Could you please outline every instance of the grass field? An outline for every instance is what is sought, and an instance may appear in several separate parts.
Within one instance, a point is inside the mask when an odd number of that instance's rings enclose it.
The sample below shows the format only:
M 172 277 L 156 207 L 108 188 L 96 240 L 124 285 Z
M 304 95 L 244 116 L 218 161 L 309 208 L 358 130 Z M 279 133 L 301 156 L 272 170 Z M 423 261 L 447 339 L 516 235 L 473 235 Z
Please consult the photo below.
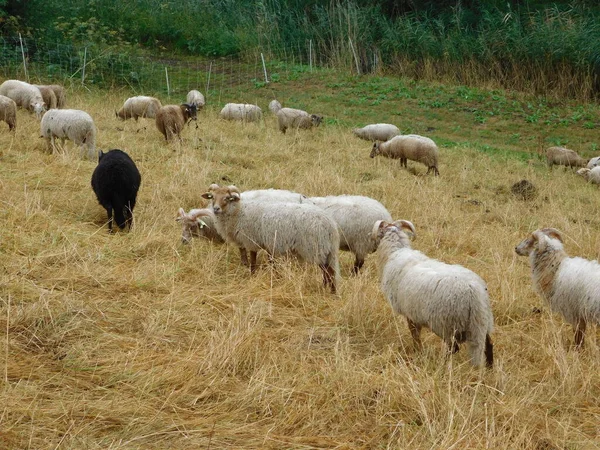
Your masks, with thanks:
M 183 142 L 166 145 L 151 120 L 119 122 L 113 114 L 129 93 L 69 90 L 68 106 L 87 110 L 97 122 L 99 148 L 121 148 L 130 154 L 143 174 L 133 231 L 108 235 L 104 210 L 98 205 L 89 183 L 95 163 L 81 160 L 70 142 L 64 154 L 45 154 L 37 120 L 19 110 L 16 135 L 0 125 L 0 449 L 323 448 L 480 448 L 587 449 L 600 447 L 600 347 L 598 329 L 590 327 L 585 351 L 571 351 L 573 332 L 560 317 L 552 315 L 532 290 L 527 259 L 515 256 L 514 246 L 536 227 L 557 227 L 564 233 L 567 252 L 595 260 L 600 254 L 599 191 L 569 170 L 548 170 L 538 154 L 543 147 L 564 144 L 586 157 L 600 155 L 600 107 L 525 97 L 508 92 L 426 84 L 383 77 L 352 78 L 325 71 L 295 80 L 254 87 L 239 95 L 223 92 L 208 97 L 208 108 L 199 115 L 199 128 L 186 128 Z M 374 256 L 369 257 L 360 276 L 350 277 L 353 255 L 342 253 L 342 282 L 337 296 L 321 287 L 318 269 L 287 260 L 264 266 L 253 276 L 240 264 L 237 249 L 197 240 L 187 247 L 180 244 L 180 227 L 175 221 L 177 209 L 203 206 L 200 196 L 211 183 L 235 184 L 242 189 L 285 188 L 312 195 L 353 193 L 374 197 L 386 205 L 395 219 L 410 219 L 418 229 L 414 247 L 433 257 L 473 269 L 487 281 L 495 317 L 495 367 L 490 372 L 471 368 L 465 349 L 447 359 L 440 339 L 425 331 L 423 353 L 415 353 L 404 318 L 394 316 L 379 290 Z M 395 122 L 403 132 L 425 134 L 441 145 L 440 177 L 424 176 L 426 168 L 411 162 L 407 171 L 395 161 L 369 157 L 371 145 L 354 137 L 349 128 L 375 122 Z M 315 131 L 279 133 L 270 114 L 259 124 L 228 123 L 216 118 L 225 101 L 255 101 L 264 108 L 275 95 L 283 104 L 325 114 L 325 124 Z M 520 201 L 509 187 L 525 177 L 539 188 L 536 199 Z

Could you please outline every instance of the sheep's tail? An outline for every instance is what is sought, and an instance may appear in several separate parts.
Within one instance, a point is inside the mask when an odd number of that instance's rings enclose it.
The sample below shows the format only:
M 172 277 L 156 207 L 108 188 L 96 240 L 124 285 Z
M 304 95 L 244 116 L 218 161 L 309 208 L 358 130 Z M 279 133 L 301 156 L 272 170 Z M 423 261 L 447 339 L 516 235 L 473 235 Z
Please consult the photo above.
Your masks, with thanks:
M 493 366 L 493 344 L 489 334 L 486 334 L 485 343 L 485 349 L 486 367 L 488 368 L 492 368 Z

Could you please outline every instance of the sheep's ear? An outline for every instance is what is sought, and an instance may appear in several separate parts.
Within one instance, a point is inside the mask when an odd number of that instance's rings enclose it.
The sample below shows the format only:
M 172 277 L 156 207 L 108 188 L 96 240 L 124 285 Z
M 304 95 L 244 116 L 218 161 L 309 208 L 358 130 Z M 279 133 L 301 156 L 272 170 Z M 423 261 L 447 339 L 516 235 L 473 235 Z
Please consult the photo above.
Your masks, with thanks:
M 214 196 L 213 195 L 211 192 L 207 192 L 202 194 L 201 197 L 208 200 L 212 200 Z
M 559 230 L 558 230 L 554 228 L 545 228 L 541 230 L 541 231 L 548 236 L 554 239 L 558 239 L 561 242 L 563 242 L 562 235 Z
M 533 244 L 536 249 L 540 251 L 543 251 L 547 244 L 547 236 L 544 232 L 543 230 L 539 229 L 532 233 Z
M 241 197 L 239 193 L 240 192 L 231 192 L 230 196 L 228 198 L 229 201 L 240 201 Z
M 178 217 L 176 219 L 177 221 L 181 221 L 185 216 L 186 214 L 184 209 L 180 207 L 178 211 Z
M 377 239 L 379 234 L 379 230 L 384 228 L 389 224 L 385 221 L 383 220 L 379 220 L 375 222 L 372 230 L 371 237 L 373 240 Z
M 416 237 L 416 230 L 414 226 L 410 221 L 406 220 L 400 220 L 393 222 L 393 224 L 402 230 L 406 230 L 410 232 L 414 240 Z

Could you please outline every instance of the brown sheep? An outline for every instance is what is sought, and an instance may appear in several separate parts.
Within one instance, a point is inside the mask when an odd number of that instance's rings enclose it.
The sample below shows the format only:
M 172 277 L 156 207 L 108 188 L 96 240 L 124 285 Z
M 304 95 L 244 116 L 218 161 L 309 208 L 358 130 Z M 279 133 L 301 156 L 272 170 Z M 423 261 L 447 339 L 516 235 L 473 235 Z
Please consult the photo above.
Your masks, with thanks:
M 546 158 L 548 166 L 552 169 L 553 165 L 562 165 L 568 167 L 585 167 L 587 164 L 587 160 L 581 157 L 574 151 L 570 149 L 563 147 L 551 147 L 546 150 Z
M 191 120 L 197 120 L 197 109 L 195 105 L 190 105 L 185 103 L 180 105 L 166 105 L 159 109 L 156 115 L 156 125 L 158 129 L 164 136 L 167 142 L 171 140 L 176 135 L 181 142 L 180 133 L 185 125 Z

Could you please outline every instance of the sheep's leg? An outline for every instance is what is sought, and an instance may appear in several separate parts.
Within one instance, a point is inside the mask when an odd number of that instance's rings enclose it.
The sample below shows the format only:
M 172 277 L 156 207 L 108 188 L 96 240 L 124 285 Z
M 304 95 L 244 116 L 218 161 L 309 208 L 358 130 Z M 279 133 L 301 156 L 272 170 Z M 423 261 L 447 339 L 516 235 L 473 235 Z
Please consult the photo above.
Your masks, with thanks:
M 422 343 L 420 339 L 421 326 L 416 324 L 410 319 L 407 316 L 407 322 L 416 350 L 421 351 L 422 349 Z
M 330 285 L 331 289 L 331 293 L 334 294 L 336 293 L 335 276 L 335 272 L 334 268 L 327 264 L 320 264 L 319 267 L 321 268 L 323 275 L 323 282 L 324 286 Z
M 242 265 L 247 266 L 245 267 L 249 266 L 248 258 L 246 249 L 241 247 L 239 249 L 241 261 Z
M 251 274 L 254 274 L 256 272 L 257 264 L 256 265 L 257 257 L 257 252 L 255 251 L 250 251 L 250 268 Z
M 113 232 L 112 228 L 113 222 L 113 210 L 112 206 L 106 207 L 108 219 L 108 225 L 109 233 L 111 233 Z
M 486 334 L 485 347 L 486 367 L 488 368 L 492 368 L 493 366 L 493 344 L 489 335 L 490 334 Z
M 587 325 L 585 319 L 579 319 L 579 320 L 575 326 L 575 331 L 574 340 L 576 349 L 578 350 L 583 348 L 586 326 Z
M 355 260 L 352 272 L 353 275 L 357 275 L 364 264 L 364 259 L 360 258 L 357 256 Z

